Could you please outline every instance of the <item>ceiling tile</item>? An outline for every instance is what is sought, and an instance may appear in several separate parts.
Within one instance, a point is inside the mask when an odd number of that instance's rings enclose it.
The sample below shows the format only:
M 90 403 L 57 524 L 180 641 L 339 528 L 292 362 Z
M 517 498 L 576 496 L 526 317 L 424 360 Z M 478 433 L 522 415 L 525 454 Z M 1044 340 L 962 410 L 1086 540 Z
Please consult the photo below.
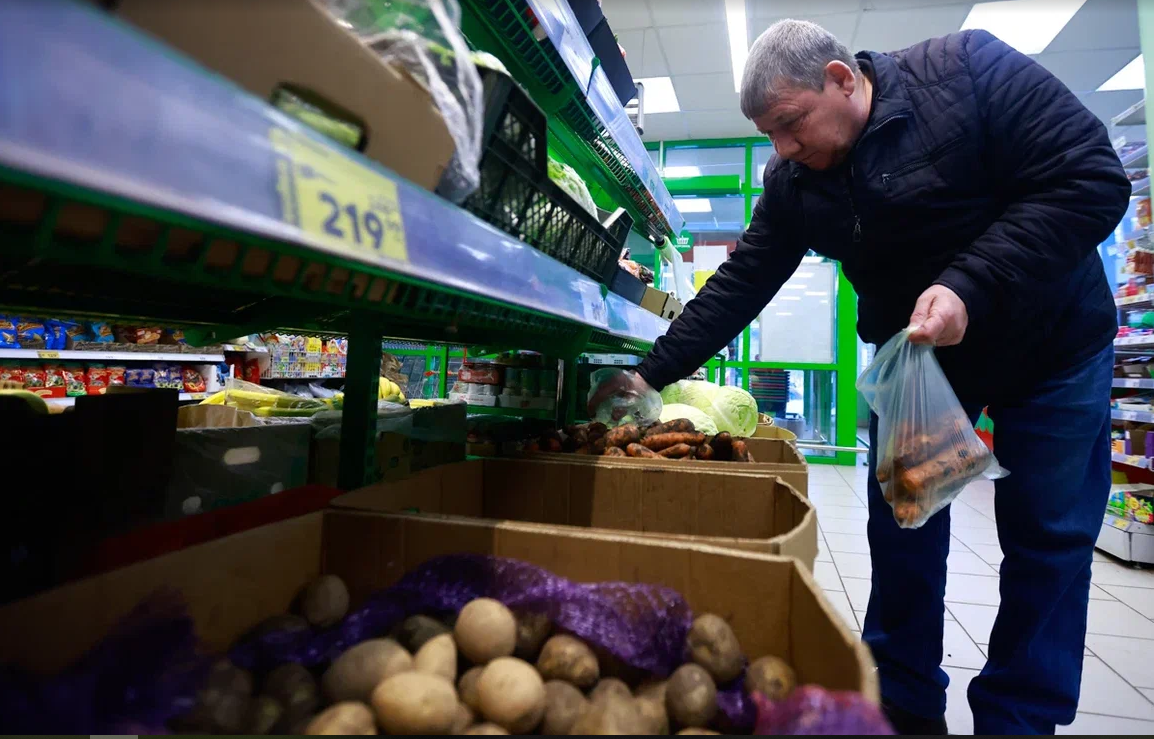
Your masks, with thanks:
M 673 77 L 673 83 L 682 111 L 719 111 L 734 112 L 739 110 L 738 94 L 734 90 L 733 76 L 727 72 L 723 73 L 692 75 L 681 75 Z
M 680 140 L 690 138 L 684 119 L 684 113 L 666 113 L 645 116 L 644 126 L 643 141 Z
M 964 3 L 899 10 L 886 10 L 864 11 L 855 37 L 852 42 L 855 49 L 883 52 L 898 50 L 931 38 L 957 32 L 969 13 L 972 3 Z
M 658 27 L 658 33 L 662 49 L 669 65 L 670 73 L 674 75 L 726 72 L 731 73 L 731 65 L 726 28 L 723 23 L 699 26 Z
M 1104 121 L 1110 131 L 1111 138 L 1125 133 L 1128 140 L 1146 140 L 1145 126 L 1134 126 L 1118 128 L 1110 126 L 1110 119 L 1143 98 L 1144 92 L 1138 89 L 1130 91 L 1119 91 L 1097 92 L 1079 95 L 1079 98 L 1088 109 Z
M 747 18 L 757 21 L 762 30 L 774 21 L 782 18 L 809 19 L 816 21 L 816 17 L 830 14 L 857 13 L 860 8 L 861 0 L 774 0 L 770 2 L 763 0 L 746 0 Z
M 696 139 L 705 138 L 720 138 L 756 136 L 757 132 L 755 126 L 738 112 L 726 113 L 716 111 L 714 112 L 691 112 L 683 113 L 687 128 L 689 137 Z
M 633 78 L 642 78 L 664 76 L 669 76 L 669 70 L 660 46 L 656 29 L 651 28 L 624 31 L 617 34 L 619 43 L 625 50 L 627 55 L 626 60 Z
M 1033 57 L 1072 90 L 1079 93 L 1086 93 L 1094 91 L 1140 53 L 1140 48 L 1112 49 L 1096 51 L 1045 52 Z
M 840 41 L 853 51 L 852 40 L 857 26 L 860 12 L 846 13 L 816 16 L 804 15 L 793 16 L 797 20 L 808 20 L 816 23 L 831 33 Z M 751 35 L 754 40 L 763 33 L 769 26 L 778 21 L 792 16 L 779 16 L 781 17 L 765 17 L 751 30 Z
M 1088 0 L 1047 47 L 1044 53 L 1064 51 L 1138 47 L 1139 43 L 1137 15 L 1137 4 L 1132 0 Z
M 645 0 L 602 0 L 602 11 L 614 32 L 652 27 L 653 23 L 648 4 Z
M 650 4 L 651 11 L 655 25 L 659 27 L 682 26 L 697 26 L 711 24 L 726 24 L 726 15 L 724 5 L 724 0 L 653 0 Z

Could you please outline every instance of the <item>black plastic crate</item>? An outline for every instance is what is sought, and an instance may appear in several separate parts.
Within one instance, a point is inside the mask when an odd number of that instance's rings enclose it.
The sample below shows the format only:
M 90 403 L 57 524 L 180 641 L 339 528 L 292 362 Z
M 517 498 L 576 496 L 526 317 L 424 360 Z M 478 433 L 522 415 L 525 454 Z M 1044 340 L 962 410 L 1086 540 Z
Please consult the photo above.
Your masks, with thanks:
M 633 223 L 632 216 L 620 208 L 603 224 L 548 177 L 546 117 L 524 91 L 506 74 L 480 68 L 485 94 L 485 112 L 479 187 L 462 205 L 468 211 L 563 263 L 604 284 L 612 280 L 620 254 Z

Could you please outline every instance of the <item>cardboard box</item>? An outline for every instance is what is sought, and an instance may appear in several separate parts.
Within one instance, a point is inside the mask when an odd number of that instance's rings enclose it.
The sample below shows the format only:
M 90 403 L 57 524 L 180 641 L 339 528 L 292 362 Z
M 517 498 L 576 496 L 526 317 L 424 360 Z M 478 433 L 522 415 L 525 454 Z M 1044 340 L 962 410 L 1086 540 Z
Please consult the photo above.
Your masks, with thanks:
M 412 457 L 412 447 L 408 436 L 397 432 L 383 432 L 378 434 L 376 446 L 376 465 L 381 481 L 403 480 L 411 475 Z M 310 483 L 334 487 L 338 485 L 340 461 L 340 438 L 319 438 L 314 440 L 309 480 Z
M 337 574 L 347 582 L 355 606 L 376 590 L 392 585 L 407 571 L 433 557 L 464 551 L 519 559 L 581 582 L 620 581 L 659 584 L 680 592 L 694 611 L 725 614 L 748 656 L 778 655 L 794 666 L 800 682 L 862 693 L 872 700 L 878 700 L 877 674 L 867 648 L 849 631 L 804 568 L 791 559 L 715 547 L 509 523 L 329 510 L 276 523 L 193 547 L 49 591 L 0 608 L 0 664 L 12 664 L 46 674 L 55 673 L 91 648 L 138 602 L 162 587 L 181 591 L 206 647 L 220 651 L 267 617 L 286 612 L 301 588 L 320 573 Z
M 660 316 L 663 314 L 666 299 L 670 296 L 666 293 L 650 286 L 646 286 L 640 302 L 641 307 L 654 314 Z
M 746 439 L 755 462 L 747 464 L 731 462 L 694 460 L 690 462 L 672 459 L 612 457 L 554 453 L 535 453 L 521 458 L 605 467 L 635 467 L 688 469 L 734 475 L 779 477 L 804 497 L 808 497 L 808 463 L 794 445 L 784 440 L 758 439 Z
M 436 187 L 456 148 L 447 127 L 426 89 L 401 68 L 383 63 L 378 56 L 332 19 L 317 0 L 281 0 L 277 2 L 202 2 L 198 0 L 120 0 L 116 6 L 117 15 L 269 102 L 284 84 L 304 89 L 362 120 L 366 136 L 364 154 L 409 180 L 431 191 Z
M 759 423 L 752 438 L 757 439 L 774 439 L 790 441 L 796 441 L 797 437 L 795 433 L 787 429 L 771 424 L 763 424 Z
M 438 403 L 433 405 L 413 408 L 413 414 L 411 470 L 415 472 L 441 465 L 464 461 L 466 457 L 466 440 L 467 406 L 462 403 Z
M 637 536 L 690 541 L 795 557 L 810 571 L 817 552 L 816 513 L 810 503 L 778 478 L 725 474 L 676 468 L 603 467 L 524 460 L 491 459 L 470 461 L 426 471 L 403 482 L 366 487 L 335 499 L 332 505 L 362 510 L 426 512 L 622 532 Z

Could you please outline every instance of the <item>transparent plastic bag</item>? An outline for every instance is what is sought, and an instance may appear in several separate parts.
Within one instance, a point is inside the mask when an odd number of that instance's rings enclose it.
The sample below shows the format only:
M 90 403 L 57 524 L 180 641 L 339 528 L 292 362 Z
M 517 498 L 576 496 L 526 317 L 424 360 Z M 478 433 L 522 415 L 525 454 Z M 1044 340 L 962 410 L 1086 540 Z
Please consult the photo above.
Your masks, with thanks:
M 223 404 L 247 411 L 262 419 L 307 417 L 317 412 L 331 408 L 331 404 L 321 399 L 301 397 L 235 378 L 231 378 L 226 381 L 223 399 Z
M 908 339 L 912 328 L 908 328 L 891 339 L 879 350 L 874 360 L 858 380 L 857 387 L 878 417 L 876 475 L 885 499 L 894 510 L 894 517 L 901 528 L 917 528 L 952 501 L 968 483 L 980 478 L 997 479 L 1006 475 L 991 452 L 979 438 L 935 358 L 933 346 L 911 344 Z
M 604 396 L 595 409 L 592 420 L 601 422 L 611 427 L 630 423 L 644 426 L 658 421 L 663 407 L 661 396 L 650 388 L 643 392 L 635 390 L 631 381 L 637 376 L 634 371 L 608 367 L 594 371 L 590 377 L 589 403 L 599 397 Z
M 484 112 L 482 84 L 467 45 L 460 32 L 460 9 L 456 0 L 324 0 L 330 14 L 348 27 L 358 38 L 384 61 L 400 64 L 426 87 L 443 117 L 455 144 L 455 152 L 437 191 L 454 202 L 462 202 L 479 184 L 479 165 Z

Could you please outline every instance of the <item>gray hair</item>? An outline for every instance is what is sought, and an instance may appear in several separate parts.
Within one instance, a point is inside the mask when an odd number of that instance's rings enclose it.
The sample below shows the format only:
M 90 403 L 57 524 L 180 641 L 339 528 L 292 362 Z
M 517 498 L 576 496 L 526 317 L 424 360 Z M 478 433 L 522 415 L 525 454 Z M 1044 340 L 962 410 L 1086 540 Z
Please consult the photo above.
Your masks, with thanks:
M 765 114 L 778 91 L 783 87 L 819 90 L 824 88 L 825 68 L 831 61 L 841 61 L 856 72 L 857 66 L 850 51 L 832 34 L 817 24 L 803 20 L 785 19 L 775 23 L 759 36 L 750 49 L 742 76 L 740 98 L 741 111 L 748 120 Z

